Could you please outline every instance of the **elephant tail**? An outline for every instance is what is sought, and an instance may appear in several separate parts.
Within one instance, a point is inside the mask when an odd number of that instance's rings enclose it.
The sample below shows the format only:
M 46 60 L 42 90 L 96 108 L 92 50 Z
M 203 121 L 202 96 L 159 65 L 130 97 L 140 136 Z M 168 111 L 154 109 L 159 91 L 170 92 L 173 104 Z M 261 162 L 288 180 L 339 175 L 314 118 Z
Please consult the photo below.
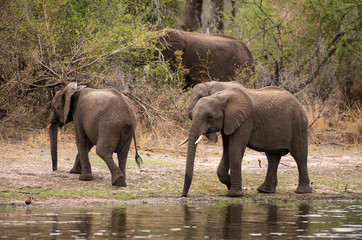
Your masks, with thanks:
M 142 163 L 143 163 L 143 161 L 139 154 L 138 155 L 138 151 L 136 141 L 135 131 L 133 131 L 134 146 L 135 148 L 135 160 L 139 168 L 140 168 Z

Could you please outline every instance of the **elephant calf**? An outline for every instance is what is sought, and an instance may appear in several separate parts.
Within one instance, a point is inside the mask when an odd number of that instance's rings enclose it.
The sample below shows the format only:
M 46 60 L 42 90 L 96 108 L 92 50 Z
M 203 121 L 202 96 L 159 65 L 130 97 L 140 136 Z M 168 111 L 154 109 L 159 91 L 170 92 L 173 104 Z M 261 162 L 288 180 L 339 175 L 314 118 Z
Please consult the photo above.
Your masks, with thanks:
M 277 170 L 281 157 L 290 152 L 297 164 L 299 173 L 299 183 L 295 193 L 308 193 L 312 192 L 307 167 L 308 143 L 308 122 L 307 115 L 301 104 L 288 92 L 276 87 L 268 87 L 256 90 L 239 87 L 233 87 L 199 99 L 191 109 L 192 121 L 188 138 L 187 158 L 184 187 L 182 196 L 187 196 L 192 180 L 195 155 L 199 136 L 221 131 L 223 146 L 223 155 L 217 171 L 218 179 L 228 187 L 227 195 L 233 197 L 242 196 L 241 160 L 247 147 L 258 151 L 265 152 L 268 160 L 267 174 L 264 183 L 257 188 L 259 192 L 271 193 L 275 192 L 277 184 Z
M 74 165 L 70 172 L 80 174 L 79 180 L 89 181 L 93 179 L 88 154 L 91 148 L 96 144 L 96 152 L 106 163 L 111 173 L 111 179 L 112 185 L 126 187 L 126 162 L 129 149 L 133 138 L 135 147 L 135 159 L 139 166 L 142 160 L 138 154 L 135 135 L 137 120 L 136 114 L 128 98 L 119 92 L 113 89 L 100 90 L 88 88 L 83 86 L 78 87 L 76 82 L 68 84 L 63 90 L 57 92 L 51 104 L 51 109 L 49 133 L 51 146 L 51 154 L 53 166 L 53 170 L 57 170 L 57 134 L 58 128 L 69 122 L 73 121 L 78 152 Z M 119 168 L 114 162 L 112 157 L 113 153 L 117 153 Z

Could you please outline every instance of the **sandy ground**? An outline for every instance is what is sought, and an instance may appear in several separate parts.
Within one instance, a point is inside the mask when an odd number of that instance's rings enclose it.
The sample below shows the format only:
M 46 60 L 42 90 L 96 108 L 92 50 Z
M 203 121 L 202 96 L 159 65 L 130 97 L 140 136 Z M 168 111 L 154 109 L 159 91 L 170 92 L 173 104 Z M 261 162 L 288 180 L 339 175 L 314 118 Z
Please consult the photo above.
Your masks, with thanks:
M 24 202 L 29 196 L 33 197 L 33 205 L 44 206 L 44 205 L 61 206 L 66 205 L 156 203 L 162 204 L 221 200 L 222 201 L 233 201 L 246 200 L 267 201 L 275 199 L 289 200 L 336 199 L 362 199 L 362 147 L 322 146 L 310 146 L 309 161 L 309 170 L 310 178 L 313 183 L 313 194 L 294 194 L 298 179 L 297 167 L 292 157 L 288 155 L 282 158 L 278 171 L 278 177 L 279 183 L 275 194 L 259 194 L 256 189 L 262 182 L 266 174 L 267 162 L 264 154 L 248 150 L 243 158 L 243 190 L 246 196 L 236 199 L 231 199 L 225 196 L 226 187 L 218 181 L 216 174 L 217 167 L 222 151 L 221 144 L 211 145 L 204 142 L 198 147 L 195 164 L 194 179 L 187 198 L 180 198 L 183 184 L 186 153 L 186 146 L 178 147 L 177 143 L 154 148 L 157 144 L 146 144 L 140 152 L 144 162 L 141 171 L 134 163 L 134 151 L 130 149 L 127 171 L 127 182 L 128 186 L 124 188 L 112 187 L 110 183 L 110 174 L 104 162 L 98 158 L 92 150 L 90 155 L 94 180 L 87 182 L 78 180 L 78 175 L 68 173 L 74 162 L 76 147 L 72 139 L 65 138 L 59 140 L 59 154 L 58 171 L 53 172 L 51 168 L 50 151 L 46 140 L 31 140 L 14 142 L 0 141 L 0 203 L 4 205 L 13 204 L 17 206 L 25 206 Z

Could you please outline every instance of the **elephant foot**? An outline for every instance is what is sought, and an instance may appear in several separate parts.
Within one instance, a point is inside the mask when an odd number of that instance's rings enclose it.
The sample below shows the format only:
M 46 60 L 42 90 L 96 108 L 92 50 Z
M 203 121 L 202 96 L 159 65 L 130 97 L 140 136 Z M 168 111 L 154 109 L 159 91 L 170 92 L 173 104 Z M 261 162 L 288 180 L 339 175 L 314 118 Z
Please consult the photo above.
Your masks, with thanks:
M 116 177 L 112 177 L 112 186 L 124 187 L 128 186 L 127 185 L 125 181 L 124 175 L 122 174 L 118 175 Z
M 89 181 L 93 180 L 93 177 L 91 173 L 81 173 L 79 177 L 79 180 L 84 181 Z
M 231 184 L 229 180 L 229 178 L 223 178 L 219 177 L 219 181 L 227 186 L 227 189 L 230 190 L 231 186 Z
M 81 168 L 75 168 L 73 167 L 69 172 L 69 173 L 74 174 L 81 174 Z
M 263 193 L 275 193 L 276 189 L 276 186 L 270 186 L 270 184 L 266 184 L 264 183 L 257 188 L 258 192 Z
M 238 191 L 232 190 L 230 189 L 227 193 L 226 195 L 229 197 L 242 197 L 244 195 L 242 191 L 240 190 L 236 190 Z
M 297 189 L 296 188 L 295 193 L 299 194 L 312 193 L 312 189 L 309 185 L 304 187 L 298 186 Z

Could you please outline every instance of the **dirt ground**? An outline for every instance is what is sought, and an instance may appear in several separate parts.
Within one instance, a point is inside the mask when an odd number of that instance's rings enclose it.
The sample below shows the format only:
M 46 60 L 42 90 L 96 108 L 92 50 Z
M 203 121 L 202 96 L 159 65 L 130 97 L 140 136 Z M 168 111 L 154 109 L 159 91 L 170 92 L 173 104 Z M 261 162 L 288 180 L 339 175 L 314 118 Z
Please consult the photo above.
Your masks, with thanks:
M 145 144 L 140 151 L 144 163 L 140 171 L 134 162 L 134 149 L 130 149 L 127 170 L 127 182 L 128 186 L 124 188 L 112 187 L 110 181 L 110 174 L 104 162 L 97 157 L 93 149 L 90 154 L 94 180 L 88 182 L 78 180 L 78 175 L 68 173 L 74 162 L 76 147 L 73 140 L 65 137 L 58 142 L 58 171 L 52 171 L 51 166 L 50 151 L 46 137 L 35 140 L 31 138 L 25 141 L 10 142 L 0 139 L 0 204 L 5 206 L 10 205 L 25 206 L 24 200 L 31 196 L 33 200 L 33 205 L 44 206 L 50 206 L 105 204 L 157 203 L 165 204 L 174 203 L 212 201 L 239 201 L 250 200 L 254 201 L 287 200 L 306 200 L 321 199 L 325 200 L 344 199 L 362 199 L 362 147 L 324 146 L 310 146 L 308 167 L 311 181 L 313 185 L 313 194 L 294 194 L 298 179 L 297 167 L 292 157 L 288 155 L 282 158 L 278 171 L 278 177 L 279 183 L 275 194 L 259 194 L 256 189 L 263 181 L 266 173 L 267 161 L 264 154 L 248 150 L 244 156 L 242 172 L 244 197 L 232 199 L 225 196 L 227 188 L 217 180 L 216 171 L 222 152 L 221 144 L 210 145 L 205 142 L 201 143 L 197 150 L 193 182 L 190 189 L 188 198 L 180 197 L 183 185 L 186 153 L 186 146 L 178 147 L 177 143 L 168 143 L 161 147 L 154 143 Z

